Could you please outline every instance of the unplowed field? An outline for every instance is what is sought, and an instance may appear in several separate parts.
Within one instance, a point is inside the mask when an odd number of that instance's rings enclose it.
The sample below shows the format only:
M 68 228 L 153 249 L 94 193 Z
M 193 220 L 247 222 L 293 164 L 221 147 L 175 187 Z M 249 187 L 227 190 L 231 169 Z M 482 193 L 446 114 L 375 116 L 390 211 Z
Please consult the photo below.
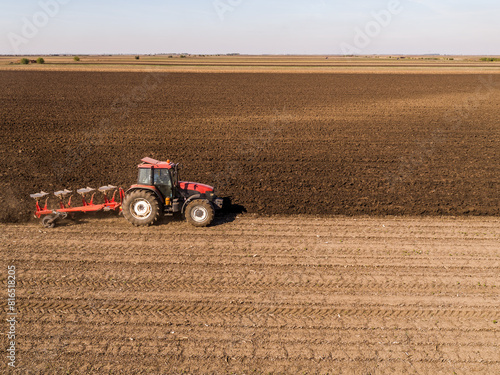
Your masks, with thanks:
M 28 193 L 108 184 L 131 185 L 136 179 L 136 165 L 143 156 L 174 160 L 185 165 L 184 179 L 216 185 L 221 196 L 227 196 L 250 212 L 269 214 L 358 214 L 499 215 L 499 127 L 500 108 L 499 75 L 465 74 L 219 74 L 1 71 L 0 112 L 0 175 L 1 221 L 27 220 L 33 207 Z
M 226 222 L 228 217 L 218 219 L 215 226 L 198 230 L 180 220 L 148 228 L 135 228 L 122 219 L 84 220 L 47 231 L 34 224 L 0 226 L 2 285 L 6 285 L 7 265 L 16 265 L 18 322 L 17 329 L 17 374 L 183 373 L 394 374 L 500 374 L 500 253 L 500 222 L 498 218 L 320 218 L 311 216 L 262 218 L 245 215 Z

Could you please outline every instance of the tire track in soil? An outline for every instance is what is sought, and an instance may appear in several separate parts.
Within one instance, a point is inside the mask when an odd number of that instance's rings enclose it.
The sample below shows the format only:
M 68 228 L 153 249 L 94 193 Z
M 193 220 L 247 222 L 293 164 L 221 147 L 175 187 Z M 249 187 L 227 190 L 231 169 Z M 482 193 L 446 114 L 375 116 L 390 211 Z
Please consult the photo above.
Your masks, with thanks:
M 24 290 L 31 290 L 40 288 L 58 290 L 67 290 L 71 288 L 83 288 L 88 291 L 109 290 L 120 290 L 124 288 L 129 292 L 158 292 L 164 290 L 164 284 L 168 285 L 170 290 L 182 291 L 189 290 L 209 291 L 214 290 L 239 290 L 247 292 L 273 290 L 285 290 L 289 292 L 313 292 L 335 294 L 342 294 L 353 292 L 368 294 L 375 292 L 379 295 L 393 295 L 390 291 L 397 290 L 399 295 L 409 296 L 426 295 L 437 292 L 442 297 L 444 289 L 448 294 L 455 294 L 459 292 L 462 296 L 469 297 L 476 295 L 484 297 L 488 295 L 497 296 L 500 291 L 500 287 L 494 286 L 495 278 L 482 279 L 486 285 L 492 285 L 488 289 L 483 286 L 471 283 L 463 286 L 454 281 L 442 282 L 437 283 L 411 282 L 404 283 L 395 281 L 379 283 L 369 280 L 362 284 L 356 279 L 347 280 L 343 279 L 326 283 L 320 282 L 280 282 L 274 281 L 240 282 L 226 279 L 220 280 L 193 277 L 188 279 L 164 279 L 162 283 L 140 280 L 100 281 L 92 279 L 52 280 L 21 281 L 18 285 Z M 388 290 L 384 293 L 379 292 L 383 290 Z
M 292 316 L 323 317 L 332 317 L 343 316 L 352 317 L 356 316 L 394 318 L 404 317 L 409 319 L 416 318 L 439 318 L 443 317 L 495 319 L 498 315 L 498 308 L 494 306 L 471 306 L 467 309 L 432 309 L 423 307 L 412 309 L 404 306 L 400 309 L 392 309 L 388 307 L 384 309 L 377 309 L 377 305 L 361 306 L 354 308 L 331 308 L 305 305 L 285 307 L 281 306 L 260 306 L 250 305 L 244 306 L 194 304 L 187 302 L 180 304 L 171 303 L 157 304 L 140 303 L 136 304 L 117 303 L 106 303 L 102 305 L 95 303 L 89 304 L 76 301 L 69 302 L 57 301 L 38 301 L 30 300 L 28 306 L 21 302 L 19 306 L 19 311 L 34 314 L 77 312 L 82 313 L 111 315 L 122 314 L 139 315 L 154 312 L 160 315 L 172 316 L 197 315 L 242 315 L 256 314 Z

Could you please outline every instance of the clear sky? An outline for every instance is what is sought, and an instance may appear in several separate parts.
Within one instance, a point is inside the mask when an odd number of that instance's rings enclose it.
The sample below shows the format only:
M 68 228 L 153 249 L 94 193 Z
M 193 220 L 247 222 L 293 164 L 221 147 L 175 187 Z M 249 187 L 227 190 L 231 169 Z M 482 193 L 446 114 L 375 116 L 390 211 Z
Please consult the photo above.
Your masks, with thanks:
M 184 52 L 198 54 L 234 53 L 251 54 L 346 54 L 350 51 L 354 54 L 463 54 L 500 55 L 500 2 L 496 0 L 343 0 L 146 0 L 142 1 L 120 0 L 30 0 L 14 1 L 0 0 L 0 54 L 109 54 L 126 53 L 139 54 Z

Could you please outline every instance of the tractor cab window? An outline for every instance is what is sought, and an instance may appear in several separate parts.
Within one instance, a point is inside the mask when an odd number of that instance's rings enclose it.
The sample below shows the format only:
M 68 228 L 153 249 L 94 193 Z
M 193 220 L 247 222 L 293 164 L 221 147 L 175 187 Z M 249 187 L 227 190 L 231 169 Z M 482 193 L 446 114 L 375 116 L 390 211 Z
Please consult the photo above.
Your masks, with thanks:
M 171 186 L 171 180 L 170 176 L 169 171 L 168 169 L 155 169 L 154 172 L 154 185 L 166 185 Z
M 172 185 L 170 173 L 168 169 L 155 169 L 154 172 L 154 184 L 161 192 L 165 197 L 171 197 L 172 195 Z
M 152 185 L 152 176 L 151 169 L 149 168 L 139 168 L 138 184 L 147 185 Z

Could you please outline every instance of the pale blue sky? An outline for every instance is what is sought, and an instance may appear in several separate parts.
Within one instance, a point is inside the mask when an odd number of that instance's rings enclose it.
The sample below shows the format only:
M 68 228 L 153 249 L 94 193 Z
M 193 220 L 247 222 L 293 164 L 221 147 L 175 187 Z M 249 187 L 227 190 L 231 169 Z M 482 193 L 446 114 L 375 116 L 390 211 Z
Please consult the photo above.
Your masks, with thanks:
M 357 54 L 425 54 L 430 53 L 500 55 L 500 2 L 492 0 L 467 1 L 463 0 L 357 0 L 349 1 L 327 0 L 195 0 L 188 1 L 156 0 L 145 1 L 117 0 L 32 0 L 14 1 L 0 0 L 0 54 L 37 54 L 66 53 L 70 54 L 135 53 L 143 54 L 156 53 L 185 52 L 197 54 L 208 54 L 237 52 L 244 54 L 340 54 L 350 49 Z M 399 3 L 398 12 L 388 13 L 390 1 Z M 386 16 L 377 20 L 373 12 Z M 372 34 L 360 36 L 360 32 Z

